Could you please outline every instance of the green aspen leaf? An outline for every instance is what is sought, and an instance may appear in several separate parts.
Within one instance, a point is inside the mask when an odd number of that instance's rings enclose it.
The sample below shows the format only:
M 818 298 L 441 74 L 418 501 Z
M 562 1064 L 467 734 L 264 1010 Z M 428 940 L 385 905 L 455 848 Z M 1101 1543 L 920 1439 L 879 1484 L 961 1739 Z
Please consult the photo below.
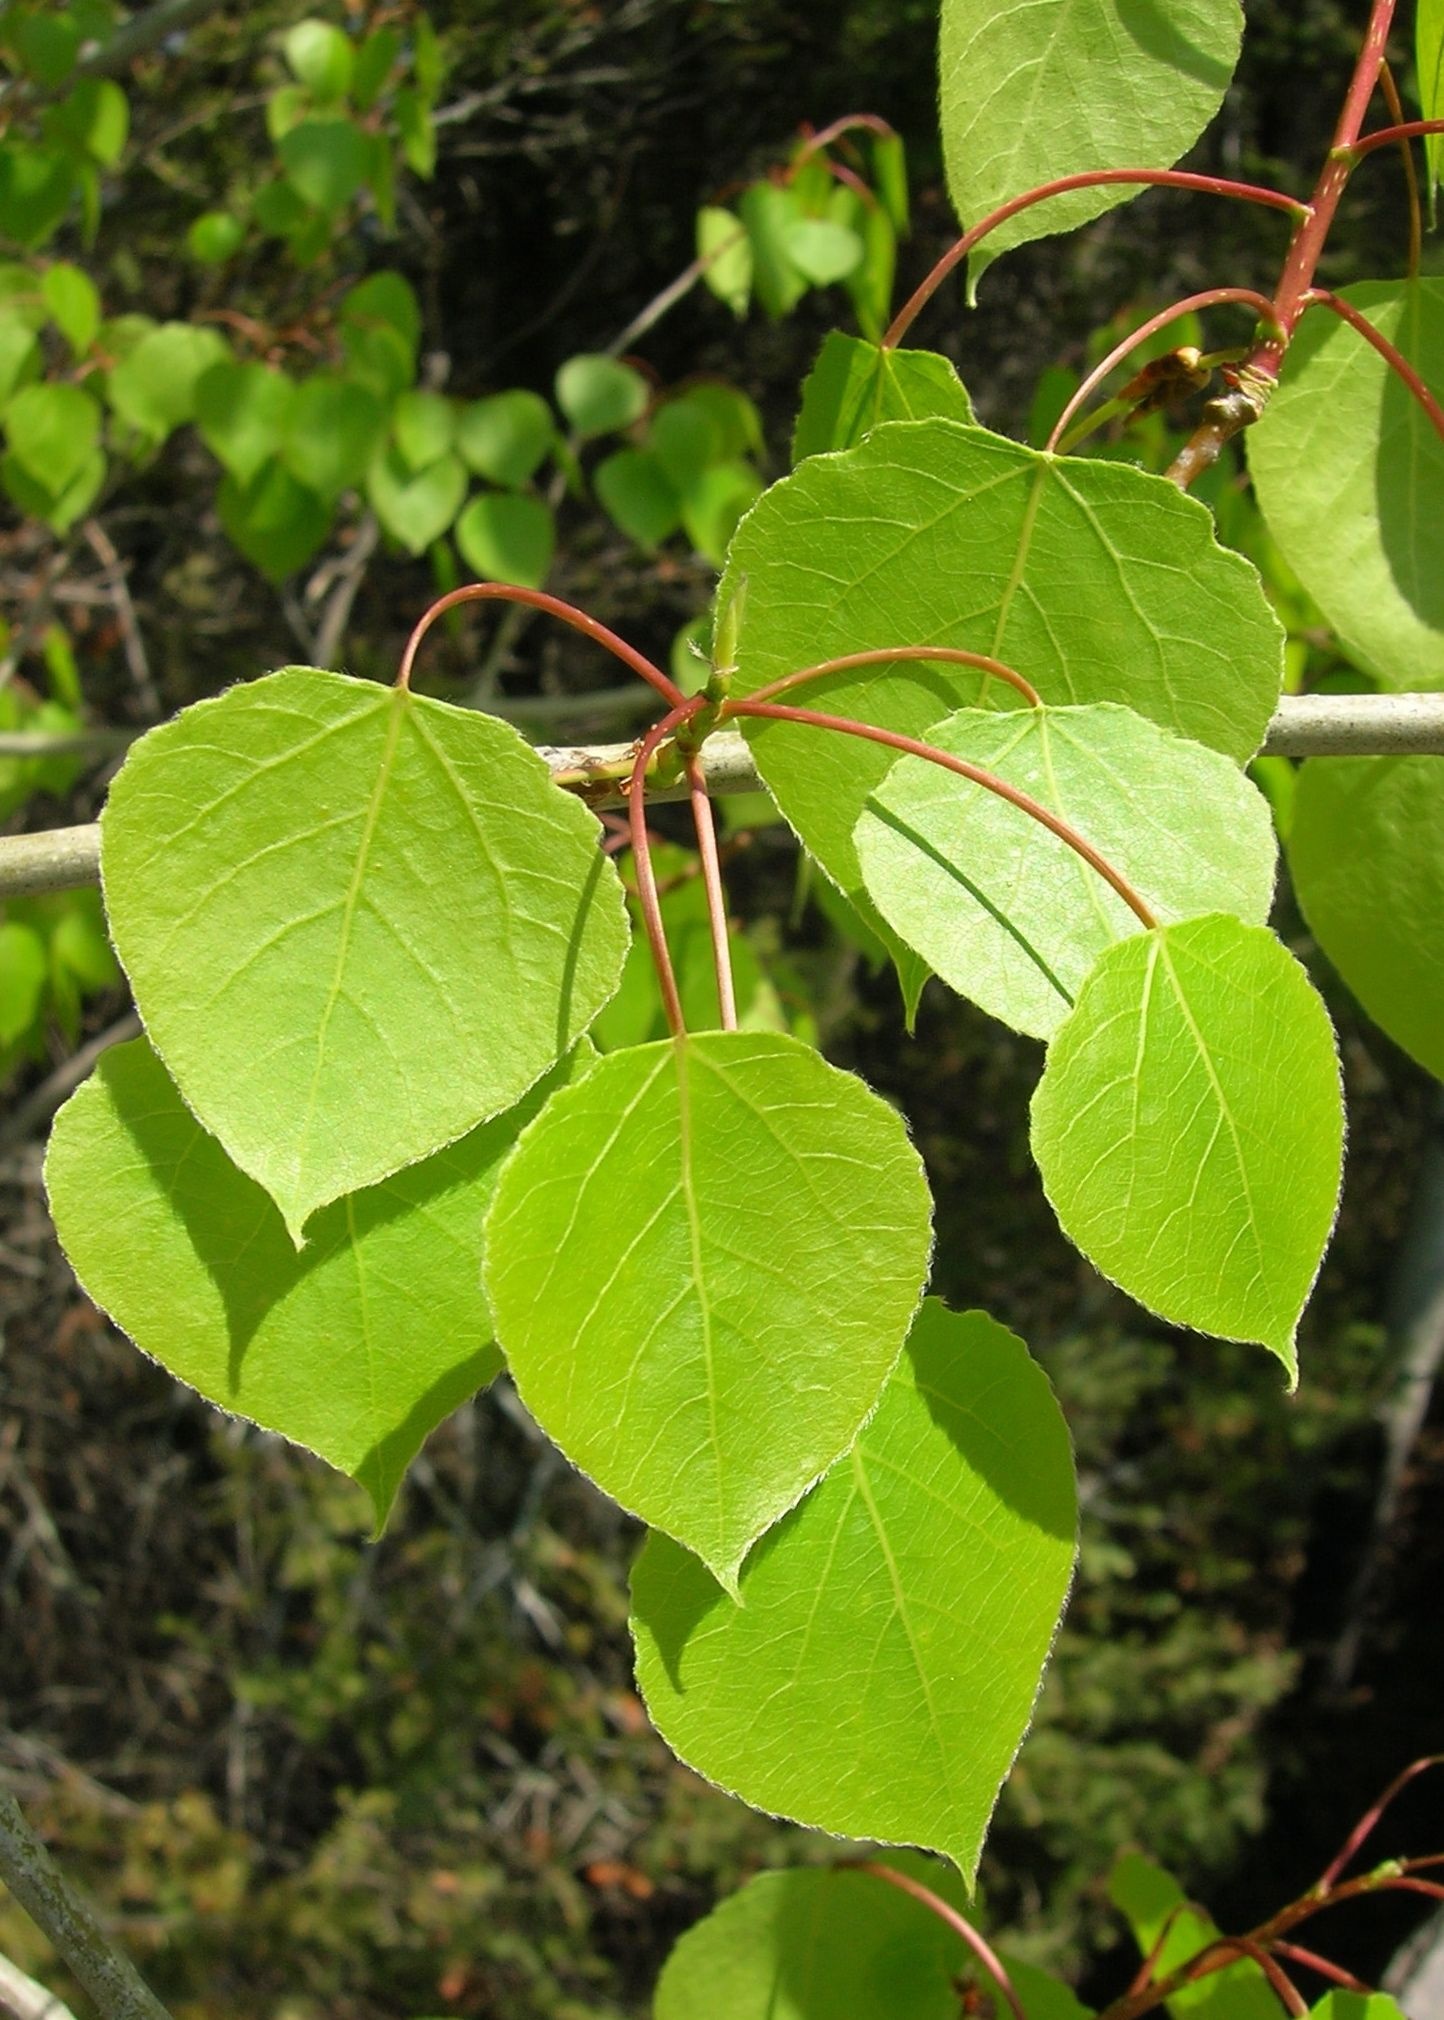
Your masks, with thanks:
M 43 87 L 52 88 L 62 83 L 73 69 L 80 50 L 82 37 L 79 26 L 68 12 L 22 14 L 14 33 L 15 48 L 28 75 Z
M 283 137 L 301 123 L 311 108 L 311 97 L 304 87 L 297 85 L 285 85 L 274 91 L 266 104 L 265 115 L 268 137 L 277 145 Z
M 396 94 L 392 114 L 401 140 L 403 158 L 413 173 L 428 181 L 435 172 L 437 149 L 435 126 L 430 108 L 413 89 L 403 89 Z
M 246 230 L 241 219 L 226 211 L 215 210 L 204 213 L 195 219 L 187 231 L 186 244 L 191 257 L 203 265 L 220 265 L 232 258 L 245 242 Z
M 576 434 L 584 439 L 622 430 L 638 420 L 646 410 L 650 396 L 648 384 L 639 372 L 615 359 L 604 355 L 580 354 L 565 361 L 556 374 L 555 389 L 559 407 Z
M 659 459 L 649 451 L 625 448 L 614 453 L 597 466 L 592 478 L 598 499 L 619 529 L 638 544 L 651 550 L 670 537 L 681 526 L 682 506 L 676 489 Z
M 404 461 L 412 471 L 425 470 L 453 448 L 456 430 L 453 403 L 440 393 L 418 389 L 403 394 L 396 404 L 392 416 L 393 438 Z
M 1299 770 L 1288 853 L 1296 897 L 1315 939 L 1375 1022 L 1429 1071 L 1444 1079 L 1444 768 L 1436 757 L 1311 759 Z
M 755 403 L 737 388 L 718 380 L 703 380 L 690 385 L 686 398 L 687 405 L 699 408 L 707 414 L 717 432 L 719 453 L 728 459 L 761 454 L 765 448 L 761 418 Z
M 349 343 L 351 339 L 377 329 L 387 329 L 399 336 L 414 359 L 421 332 L 421 311 L 415 292 L 403 275 L 392 270 L 384 270 L 370 276 L 348 291 L 340 305 L 340 321 L 343 337 Z
M 1444 0 L 1417 0 L 1416 19 L 1416 52 L 1418 84 L 1423 118 L 1444 119 Z M 1437 194 L 1444 185 L 1444 135 L 1435 134 L 1423 137 L 1427 167 L 1427 189 L 1431 218 L 1437 218 Z
M 920 758 L 904 757 L 895 764 L 859 818 L 855 839 L 867 891 L 888 925 L 952 988 L 1016 1029 L 1047 1039 L 1071 1009 L 1086 975 L 1107 946 L 1144 928 L 1126 902 L 1072 848 L 1026 813 L 985 788 Z M 1179 738 L 1114 703 L 1008 712 L 964 711 L 928 731 L 925 740 L 999 776 L 1066 820 L 1125 878 L 1162 922 L 1225 911 L 1256 925 L 1266 923 L 1272 901 L 1277 852 L 1269 804 L 1230 759 Z
M 906 234 L 910 224 L 905 147 L 901 136 L 894 132 L 874 136 L 871 143 L 873 184 L 883 208 L 898 235 Z
M 451 526 L 467 494 L 467 474 L 464 465 L 456 454 L 448 454 L 424 470 L 414 475 L 394 449 L 373 461 L 368 478 L 368 498 L 383 528 L 413 555 L 420 555 Z
M 701 473 L 682 495 L 682 516 L 684 528 L 695 549 L 720 569 L 739 522 L 761 495 L 764 484 L 750 464 L 733 461 L 715 465 Z
M 346 206 L 363 187 L 369 164 L 368 137 L 347 118 L 305 119 L 280 139 L 277 152 L 290 184 L 306 204 L 330 217 Z
M 44 942 L 34 928 L 18 921 L 0 920 L 0 1045 L 11 1046 L 27 1034 L 40 1016 L 48 972 L 48 960 Z
M 1316 2020 L 1409 2020 L 1398 2002 L 1385 1993 L 1359 1993 L 1336 1987 L 1328 1991 L 1310 2011 Z
M 196 416 L 196 388 L 201 376 L 216 365 L 230 361 L 230 353 L 221 335 L 205 326 L 186 323 L 166 323 L 145 334 L 108 376 L 108 397 L 114 411 L 144 435 L 158 441 Z
M 0 319 L 0 408 L 6 404 L 15 390 L 38 375 L 42 363 L 39 342 L 34 329 L 17 315 L 9 314 Z
M 227 471 L 242 484 L 248 483 L 280 450 L 297 388 L 284 373 L 257 362 L 227 363 L 212 366 L 196 381 L 194 418 L 203 441 Z
M 102 317 L 99 293 L 90 277 L 78 267 L 66 262 L 57 262 L 46 270 L 42 284 L 44 299 L 51 316 L 75 356 L 80 357 L 89 350 L 99 331 Z
M 1308 314 L 1288 352 L 1281 383 L 1258 426 L 1248 429 L 1248 464 L 1266 524 L 1287 562 L 1337 633 L 1344 650 L 1388 689 L 1444 687 L 1444 444 L 1414 397 L 1361 335 L 1325 310 Z M 1342 295 L 1399 349 L 1435 393 L 1444 401 L 1444 277 L 1406 282 L 1369 282 L 1343 289 Z
M 228 474 L 217 495 L 217 510 L 224 531 L 238 550 L 272 581 L 280 582 L 307 564 L 322 547 L 331 529 L 331 512 L 328 503 L 296 479 L 277 460 L 264 464 L 248 482 Z
M 314 215 L 291 184 L 283 179 L 265 183 L 255 194 L 252 203 L 252 211 L 256 220 L 266 232 L 281 237 L 288 237 L 302 229 Z
M 501 1368 L 477 1268 L 481 1217 L 519 1129 L 564 1072 L 535 1090 L 526 1103 L 384 1181 L 332 1204 L 317 1216 L 307 1249 L 298 1255 L 274 1202 L 200 1125 L 144 1039 L 113 1048 L 57 1118 L 45 1166 L 50 1203 L 62 1244 L 87 1293 L 148 1353 L 213 1403 L 314 1451 L 367 1489 L 380 1530 L 406 1467 L 431 1429 Z
M 794 670 L 853 652 L 899 644 L 934 644 L 986 653 L 1019 669 L 1050 702 L 1116 701 L 1184 736 L 1242 760 L 1259 747 L 1282 681 L 1283 633 L 1250 562 L 1218 546 L 1209 510 L 1161 479 L 1124 464 L 1050 457 L 979 429 L 934 419 L 882 425 L 847 454 L 809 457 L 750 512 L 733 541 L 720 594 L 747 580 L 734 691 L 740 697 Z M 805 845 L 896 955 L 897 943 L 866 895 L 852 835 L 857 819 L 895 760 L 884 747 L 787 723 L 743 722 L 764 780 Z M 782 699 L 917 736 L 953 708 L 1017 698 L 967 667 L 910 664 L 830 676 Z
M 69 210 L 76 182 L 73 160 L 61 150 L 40 146 L 0 144 L 0 235 L 31 251 L 45 243 L 61 224 Z
M 861 264 L 865 248 L 857 233 L 828 219 L 803 217 L 790 221 L 784 235 L 785 250 L 793 265 L 814 285 L 826 286 L 847 277 Z
M 388 24 L 373 30 L 356 49 L 351 86 L 353 101 L 361 111 L 370 110 L 389 79 L 402 48 L 402 38 L 398 28 Z
M 347 377 L 321 372 L 300 383 L 286 407 L 282 430 L 280 459 L 292 476 L 319 496 L 329 500 L 362 481 L 385 435 L 386 413 L 376 394 Z
M 111 932 L 151 1039 L 199 1120 L 275 1199 L 295 1240 L 314 1210 L 426 1155 L 512 1105 L 574 1042 L 615 987 L 628 938 L 619 882 L 597 847 L 596 817 L 553 786 L 545 765 L 507 724 L 410 693 L 307 668 L 290 668 L 195 705 L 134 744 L 112 787 L 102 818 L 102 873 Z
M 664 403 L 653 415 L 648 432 L 648 447 L 676 488 L 682 492 L 698 480 L 707 468 L 727 455 L 718 425 L 705 405 L 684 396 Z
M 660 1976 L 653 2007 L 654 2020 L 819 2020 L 959 2020 L 958 1975 L 967 1958 L 959 1939 L 929 1908 L 893 1885 L 854 1867 L 762 1872 L 687 1932 L 673 1950 Z M 934 1890 L 947 1892 L 950 1875 L 918 1858 L 890 1853 L 885 1861 Z
M 354 53 L 351 41 L 342 30 L 321 20 L 308 19 L 299 23 L 286 34 L 283 45 L 287 61 L 295 77 L 307 87 L 318 102 L 332 102 L 344 96 L 352 80 Z
M 946 418 L 970 425 L 974 418 L 971 402 L 952 364 L 945 358 L 925 351 L 888 349 L 838 331 L 830 333 L 806 382 L 792 444 L 793 463 L 815 454 L 854 447 L 873 428 L 886 421 Z
M 1238 56 L 1244 14 L 1237 0 L 1154 0 L 1142 11 L 1125 0 L 1098 0 L 1080 9 L 1063 0 L 943 0 L 940 42 L 941 124 L 949 189 L 959 216 L 968 227 L 1014 197 L 1055 178 L 1097 169 L 1172 165 L 1191 147 L 1223 102 Z M 974 253 L 969 281 L 974 288 L 991 261 L 1011 247 L 1075 227 L 1139 193 L 1125 184 L 1069 192 L 1021 212 L 994 231 Z
M 785 317 L 807 291 L 808 282 L 788 251 L 788 231 L 803 216 L 796 191 L 764 180 L 748 187 L 739 202 L 738 211 L 747 230 L 752 260 L 753 286 L 758 300 L 767 315 L 775 320 Z
M 498 1334 L 522 1400 L 568 1458 L 624 1506 L 693 1550 L 731 1588 L 749 1547 L 851 1443 L 897 1360 L 928 1269 L 930 1203 L 920 1164 L 898 1116 L 860 1082 L 785 1035 L 708 1033 L 610 1054 L 583 1083 L 557 1094 L 509 1161 L 488 1220 L 486 1282 Z
M 856 227 L 863 245 L 863 259 L 847 280 L 848 291 L 862 331 L 869 340 L 879 340 L 890 320 L 896 267 L 897 235 L 889 214 L 879 206 L 865 206 L 858 203 L 859 215 Z M 839 195 L 852 196 L 850 191 L 838 191 Z
M 439 38 L 428 16 L 423 12 L 417 14 L 412 28 L 412 66 L 418 89 L 427 103 L 433 102 L 447 73 L 448 63 Z
M 901 1363 L 854 1446 L 760 1544 L 744 1571 L 739 1604 L 722 1592 L 699 1563 L 662 1536 L 650 1538 L 633 1570 L 633 1623 L 639 1683 L 656 1728 L 687 1764 L 756 1807 L 844 1836 L 917 1844 L 943 1852 L 971 1883 L 998 1790 L 1025 1733 L 1075 1562 L 1076 1494 L 1068 1432 L 1046 1379 L 1018 1339 L 979 1311 L 958 1316 L 931 1299 L 922 1307 Z
M 555 525 L 550 507 L 543 498 L 494 491 L 474 498 L 455 522 L 454 539 L 465 562 L 481 577 L 531 588 L 540 588 L 549 572 L 555 548 Z
M 1155 1957 L 1154 1973 L 1159 1979 L 1183 1965 L 1221 1933 L 1210 1917 L 1189 1904 L 1178 1882 L 1152 1862 L 1134 1853 L 1119 1859 L 1108 1879 L 1108 1896 L 1127 1921 L 1142 1955 Z M 1166 2004 L 1175 2020 L 1277 2020 L 1280 2005 L 1264 1973 L 1253 1960 L 1242 1959 L 1178 1991 Z
M 698 211 L 696 239 L 697 258 L 707 262 L 702 278 L 709 291 L 726 304 L 739 319 L 746 314 L 751 296 L 753 277 L 753 254 L 746 227 L 734 212 L 721 207 L 707 206 Z
M 13 396 L 4 412 L 4 428 L 11 451 L 24 470 L 53 493 L 62 493 L 93 459 L 99 439 L 102 416 L 97 401 L 81 387 L 62 383 L 29 384 Z
M 1339 1190 L 1343 1127 L 1338 1058 L 1327 1015 L 1303 970 L 1269 931 L 1214 915 L 1123 940 L 1103 954 L 1054 1039 L 1032 1105 L 1032 1145 L 1047 1194 L 1064 1231 L 1102 1273 L 1164 1320 L 1227 1338 L 1259 1342 L 1276 1354 L 1296 1382 L 1295 1331 L 1333 1225 Z
M 57 490 L 37 480 L 12 452 L 0 459 L 0 479 L 7 493 L 23 512 L 42 520 L 56 533 L 64 533 L 91 508 L 103 487 L 107 472 L 106 456 L 97 448 L 66 485 Z
M 517 488 L 530 481 L 551 447 L 556 428 L 551 409 L 538 394 L 517 388 L 469 404 L 458 415 L 455 446 L 471 470 L 502 487 Z

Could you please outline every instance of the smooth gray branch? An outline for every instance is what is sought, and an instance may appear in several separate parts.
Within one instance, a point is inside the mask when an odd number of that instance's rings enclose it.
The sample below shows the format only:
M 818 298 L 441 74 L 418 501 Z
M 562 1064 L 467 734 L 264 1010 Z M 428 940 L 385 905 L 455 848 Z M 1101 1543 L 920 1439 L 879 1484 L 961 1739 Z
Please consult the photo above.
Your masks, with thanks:
M 1264 754 L 1294 757 L 1361 755 L 1444 755 L 1444 695 L 1438 694 L 1288 695 L 1281 700 L 1263 746 Z M 0 898 L 98 882 L 99 872 L 99 828 L 90 825 L 0 839 Z M 744 739 L 736 731 L 722 731 L 707 739 L 702 755 L 709 789 L 715 796 L 765 790 Z M 583 774 L 617 766 L 635 746 L 617 743 L 579 746 L 537 746 L 554 773 Z M 597 789 L 587 795 L 597 809 L 623 806 L 622 791 Z M 648 795 L 655 802 L 686 799 L 686 784 L 675 784 Z M 521 702 L 497 705 L 497 712 L 523 717 L 532 712 Z M 578 696 L 575 713 L 585 714 L 587 697 Z
M 113 1944 L 93 1908 L 69 1883 L 8 1792 L 0 1791 L 0 1875 L 12 1896 L 47 1937 L 106 2020 L 171 2020 L 126 1955 Z

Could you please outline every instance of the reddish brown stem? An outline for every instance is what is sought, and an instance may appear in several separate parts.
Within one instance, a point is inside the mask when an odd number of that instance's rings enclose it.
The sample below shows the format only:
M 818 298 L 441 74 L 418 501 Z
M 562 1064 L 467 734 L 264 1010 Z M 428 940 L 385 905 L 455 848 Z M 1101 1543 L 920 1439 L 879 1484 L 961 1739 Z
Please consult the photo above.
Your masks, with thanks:
M 1409 1876 L 1398 1876 L 1381 1883 L 1379 1891 L 1394 1890 L 1415 1892 L 1433 1900 L 1444 1902 L 1444 1885 L 1416 1879 Z
M 726 905 L 712 809 L 701 761 L 694 752 L 686 759 L 686 773 L 709 916 L 721 1025 L 724 1032 L 738 1029 Z
M 1444 134 L 1444 120 L 1423 120 L 1401 121 L 1388 127 L 1376 130 L 1353 141 L 1349 150 L 1355 158 L 1396 142 L 1429 135 Z
M 1108 882 L 1147 930 L 1155 930 L 1160 922 L 1129 882 L 1071 825 L 1013 784 L 977 765 L 917 739 L 850 719 L 782 705 L 748 701 L 729 702 L 725 712 L 728 717 L 755 717 L 781 720 L 855 736 L 931 762 L 998 795 L 1053 833 Z
M 1440 438 L 1444 441 L 1444 409 L 1415 369 L 1390 341 L 1354 306 L 1328 290 L 1315 288 L 1309 291 L 1304 304 L 1305 309 L 1317 305 L 1329 308 L 1366 340 L 1385 361 L 1423 409 Z
M 828 158 L 826 165 L 833 178 L 853 191 L 867 207 L 876 210 L 880 208 L 878 199 L 874 193 L 855 171 L 832 158 Z
M 1444 1753 L 1417 1758 L 1392 1780 L 1370 1808 L 1358 1821 L 1312 1890 L 1313 1894 L 1324 1894 L 1330 1891 L 1339 1877 L 1375 1830 L 1384 1815 L 1404 1789 L 1425 1772 L 1444 1766 Z
M 1283 210 L 1299 217 L 1307 217 L 1308 207 L 1285 193 L 1261 186 L 1186 171 L 1148 168 L 1088 171 L 1056 179 L 1007 201 L 970 228 L 941 258 L 893 320 L 882 340 L 882 348 L 895 348 L 941 283 L 981 240 L 1015 214 L 1058 195 L 1077 189 L 1112 185 L 1159 186 L 1190 189 Z
M 1272 1945 L 1275 1954 L 1285 1956 L 1295 1963 L 1312 1970 L 1332 1982 L 1352 1991 L 1367 1995 L 1371 1988 L 1345 1969 L 1317 1953 L 1301 1946 L 1279 1940 Z
M 1407 136 L 1398 141 L 1406 187 L 1409 227 L 1407 274 L 1410 279 L 1417 278 L 1422 252 L 1423 223 L 1419 183 L 1412 147 Z M 1381 62 L 1378 83 L 1392 118 L 1398 124 L 1405 124 L 1405 111 L 1391 67 L 1386 60 Z M 1444 122 L 1440 122 L 1441 131 L 1444 131 Z
M 1228 303 L 1239 303 L 1254 307 L 1261 319 L 1272 322 L 1273 304 L 1259 292 L 1244 288 L 1220 287 L 1193 295 L 1156 314 L 1116 346 L 1101 363 L 1090 372 L 1067 404 L 1046 443 L 1046 450 L 1056 453 L 1070 421 L 1096 389 L 1131 352 L 1162 328 L 1185 315 Z
M 1168 1939 L 1179 1917 L 1185 1910 L 1187 1903 L 1180 1901 L 1167 1914 L 1128 1988 L 1128 1995 L 1132 1996 L 1141 1992 L 1150 1982 Z
M 871 649 L 834 658 L 787 675 L 754 691 L 747 699 L 752 702 L 762 702 L 800 685 L 830 675 L 868 666 L 896 662 L 930 662 L 973 666 L 1010 684 L 1034 707 L 1042 704 L 1036 689 L 1017 671 L 990 656 L 961 649 L 926 646 Z
M 567 601 L 544 592 L 506 583 L 478 582 L 460 587 L 435 601 L 416 624 L 407 642 L 396 681 L 397 688 L 409 689 L 416 655 L 425 636 L 436 621 L 450 609 L 472 601 L 492 600 L 527 605 L 557 618 L 601 646 L 643 678 L 674 708 L 687 700 L 679 687 L 656 665 L 609 628 Z
M 640 742 L 627 785 L 627 795 L 639 902 L 668 1025 L 673 1037 L 685 1036 L 685 1024 L 674 970 L 666 938 L 645 816 L 645 783 L 647 768 L 660 745 L 679 725 L 698 712 L 702 697 L 686 698 L 651 728 Z
M 961 1913 L 920 1882 L 879 1862 L 863 1860 L 856 1870 L 887 1882 L 920 1902 L 960 1937 L 997 1985 L 1016 2020 L 1027 2020 L 1027 2014 L 1003 1964 L 986 1940 Z
M 1249 1937 L 1222 1937 L 1194 1960 L 1196 1967 L 1206 1956 L 1208 1960 L 1203 1968 L 1191 1971 L 1189 1982 L 1194 1982 L 1228 1966 L 1232 1953 L 1253 1960 L 1263 1972 L 1284 2008 L 1296 2020 L 1304 2020 L 1309 2010 L 1307 2004 L 1282 1967 L 1262 1946 Z
M 789 180 L 811 156 L 828 148 L 852 130 L 865 130 L 881 137 L 896 137 L 896 131 L 884 118 L 874 114 L 844 115 L 817 133 L 809 136 L 794 158 L 789 171 Z

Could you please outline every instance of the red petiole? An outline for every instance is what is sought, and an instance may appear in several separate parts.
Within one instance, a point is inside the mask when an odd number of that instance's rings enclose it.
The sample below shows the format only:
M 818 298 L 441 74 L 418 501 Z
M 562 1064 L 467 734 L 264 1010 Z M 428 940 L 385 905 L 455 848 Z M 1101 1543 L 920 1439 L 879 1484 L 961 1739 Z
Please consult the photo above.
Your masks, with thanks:
M 972 666 L 1013 686 L 1031 706 L 1041 706 L 1041 699 L 1034 687 L 1016 670 L 990 656 L 962 649 L 930 646 L 910 646 L 871 649 L 837 657 L 787 675 L 752 692 L 746 699 L 753 704 L 767 701 L 798 686 L 828 676 L 864 667 L 900 662 L 955 664 Z

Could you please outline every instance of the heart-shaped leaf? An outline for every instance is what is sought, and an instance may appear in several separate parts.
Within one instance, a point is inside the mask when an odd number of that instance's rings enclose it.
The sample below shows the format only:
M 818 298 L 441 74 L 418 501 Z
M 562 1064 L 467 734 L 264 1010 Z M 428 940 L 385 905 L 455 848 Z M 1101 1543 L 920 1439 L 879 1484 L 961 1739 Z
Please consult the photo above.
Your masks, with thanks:
M 304 1254 L 297 1254 L 274 1202 L 201 1127 L 144 1039 L 111 1049 L 57 1118 L 45 1167 L 51 1207 L 63 1246 L 87 1293 L 148 1353 L 209 1400 L 315 1451 L 366 1487 L 380 1529 L 404 1471 L 429 1431 L 501 1367 L 477 1270 L 481 1222 L 501 1162 L 564 1069 L 512 1110 L 433 1156 L 324 1209 Z
M 203 440 L 227 471 L 244 487 L 277 453 L 284 438 L 286 422 L 296 392 L 292 381 L 284 374 L 258 362 L 217 364 L 205 372 L 196 384 L 196 423 Z
M 423 471 L 414 475 L 394 448 L 373 462 L 368 479 L 368 497 L 384 529 L 413 555 L 420 555 L 451 526 L 462 506 L 467 490 L 466 468 L 457 454 L 447 454 Z
M 1144 927 L 1123 898 L 1063 840 L 1004 798 L 927 760 L 904 756 L 891 770 L 860 817 L 855 838 L 867 890 L 888 924 L 949 986 L 1017 1029 L 1046 1039 L 1069 1012 L 1087 974 L 1107 945 Z M 1166 922 L 1224 910 L 1257 925 L 1268 920 L 1277 852 L 1268 802 L 1226 757 L 1166 732 L 1124 707 L 1098 704 L 995 712 L 963 710 L 926 733 L 925 741 L 992 772 L 1062 818 L 1125 878 L 1156 916 Z
M 539 589 L 549 572 L 555 545 L 555 526 L 551 510 L 544 498 L 493 491 L 474 498 L 457 519 L 454 535 L 459 552 L 476 574 L 498 581 Z
M 741 1578 L 740 1604 L 727 1596 L 696 1560 L 663 1537 L 650 1538 L 632 1573 L 638 1682 L 658 1730 L 687 1764 L 753 1805 L 841 1835 L 921 1845 L 944 1852 L 971 1881 L 999 1787 L 1025 1732 L 1070 1579 L 1075 1555 L 1076 1497 L 1068 1433 L 1046 1379 L 1018 1339 L 980 1312 L 957 1316 L 930 1299 L 921 1310 L 903 1359 L 855 1446 L 759 1546 Z
M 788 1036 L 732 1032 L 703 1034 L 611 1054 L 584 1083 L 560 1093 L 523 1138 L 503 1177 L 488 1223 L 487 1290 L 520 1396 L 568 1457 L 624 1506 L 686 1544 L 730 1587 L 751 1544 L 851 1442 L 897 1359 L 927 1274 L 930 1202 L 919 1162 L 898 1116 L 864 1086 Z M 625 1183 L 629 1210 L 617 1213 L 618 1188 Z
M 537 393 L 519 389 L 493 395 L 464 407 L 459 415 L 456 428 L 456 446 L 471 469 L 495 483 L 512 489 L 529 482 L 550 448 L 556 431 L 551 409 Z
M 15 394 L 4 411 L 5 432 L 13 455 L 28 474 L 55 494 L 62 493 L 94 458 L 100 433 L 101 409 L 92 396 L 81 387 L 62 383 L 28 385 Z
M 246 483 L 228 475 L 219 489 L 217 507 L 222 526 L 239 551 L 273 581 L 281 581 L 305 565 L 322 547 L 331 528 L 331 512 L 325 500 L 294 478 L 279 461 L 268 462 Z
M 151 1038 L 193 1110 L 241 1168 L 272 1193 L 296 1241 L 311 1212 L 422 1157 L 512 1105 L 571 1046 L 615 987 L 628 941 L 620 883 L 598 848 L 595 816 L 554 787 L 544 764 L 511 728 L 491 717 L 327 672 L 292 667 L 188 709 L 135 744 L 113 786 L 102 819 L 102 871 L 111 930 Z
M 1099 1270 L 1141 1303 L 1173 1323 L 1269 1347 L 1297 1381 L 1295 1331 L 1334 1222 L 1341 1172 L 1343 1124 L 1338 1058 L 1328 1015 L 1303 970 L 1270 932 L 1214 915 L 1123 940 L 1103 954 L 1053 1041 L 1032 1105 L 1032 1145 L 1046 1191 L 1064 1231 Z
M 974 419 L 970 399 L 949 359 L 925 351 L 886 349 L 836 330 L 830 333 L 804 386 L 792 446 L 794 464 L 813 454 L 852 448 L 873 428 L 888 421 L 939 417 L 970 424 Z

